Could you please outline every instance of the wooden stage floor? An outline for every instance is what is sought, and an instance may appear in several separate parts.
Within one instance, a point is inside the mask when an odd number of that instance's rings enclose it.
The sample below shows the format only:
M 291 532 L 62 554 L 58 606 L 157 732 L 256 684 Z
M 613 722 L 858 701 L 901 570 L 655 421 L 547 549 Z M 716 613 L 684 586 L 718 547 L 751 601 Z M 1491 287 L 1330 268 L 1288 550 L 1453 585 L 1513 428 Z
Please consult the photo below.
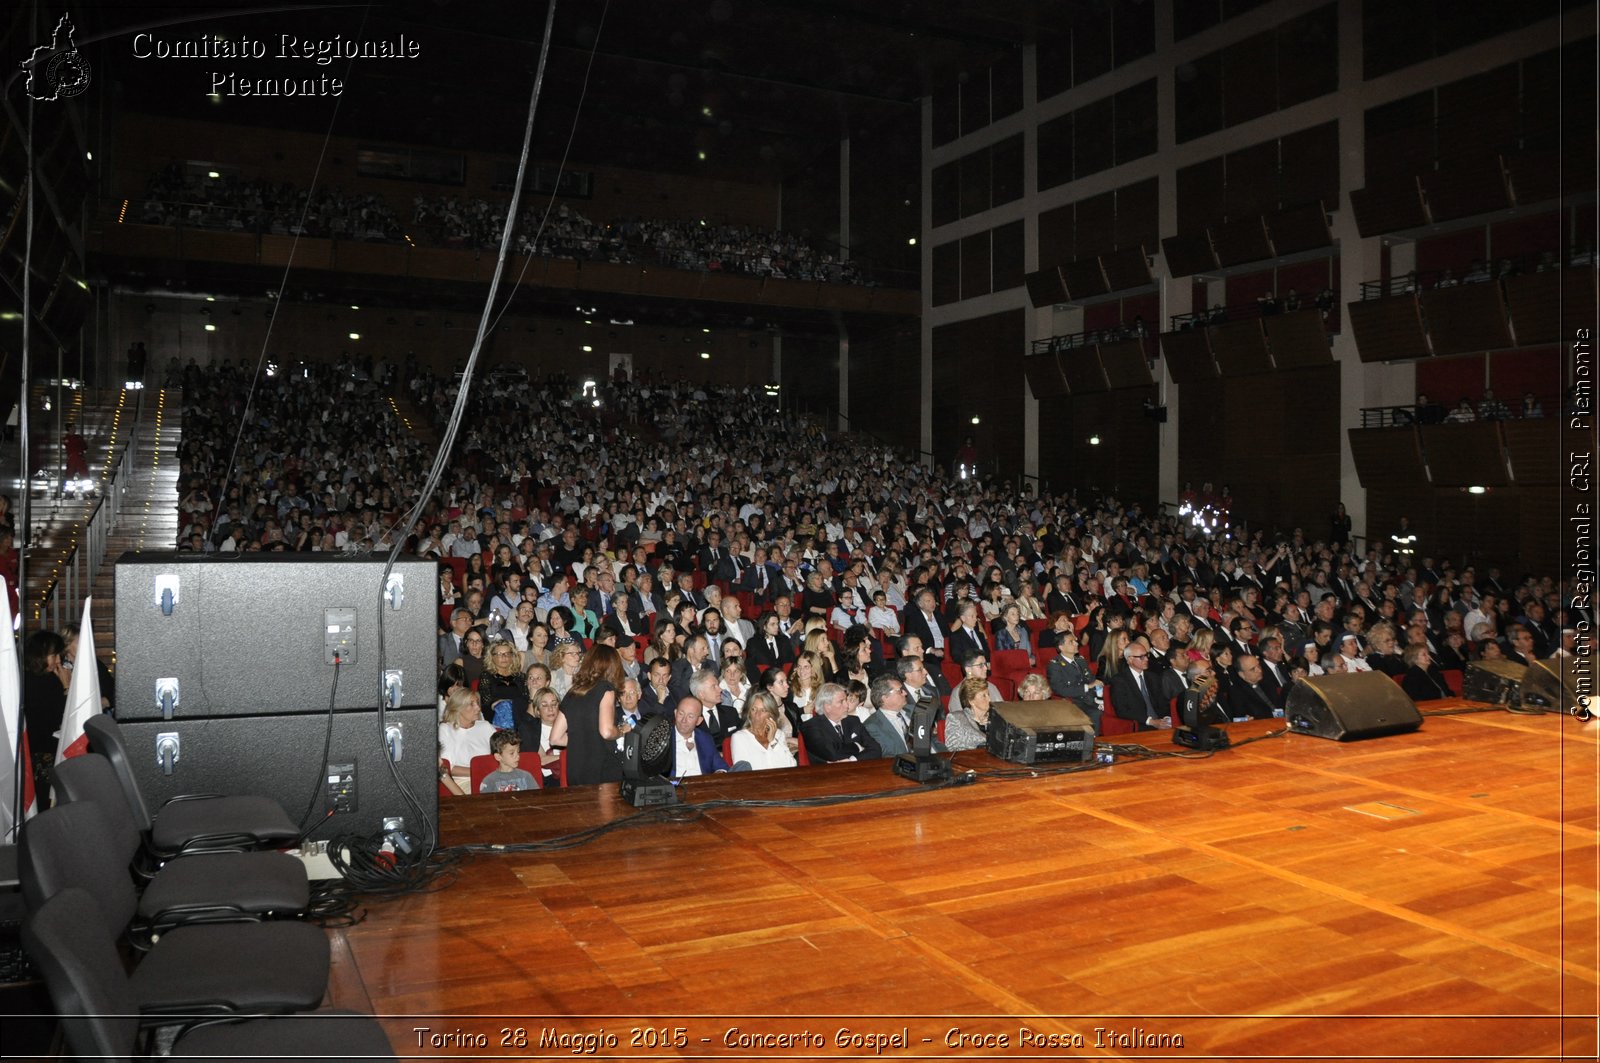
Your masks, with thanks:
M 471 857 L 448 890 L 372 906 L 365 922 L 336 936 L 333 1002 L 382 1015 L 402 1055 L 537 1058 L 588 1054 L 618 1058 L 1018 1057 L 1595 1059 L 1597 1047 L 1597 766 L 1600 726 L 1569 718 L 1488 713 L 1430 716 L 1418 733 L 1344 745 L 1300 736 L 1269 737 L 1201 760 L 1127 760 L 1083 773 L 1014 779 L 981 776 L 1008 766 L 977 752 L 956 759 L 981 775 L 971 786 L 822 808 L 716 808 L 684 821 L 621 829 L 574 849 Z M 446 844 L 535 841 L 632 814 L 606 788 L 448 800 L 440 813 Z M 685 787 L 689 803 L 732 797 L 783 799 L 912 787 L 880 762 L 694 780 Z M 1267 721 L 1232 728 L 1235 740 L 1272 729 Z M 1140 738 L 1154 749 L 1173 750 L 1165 733 Z

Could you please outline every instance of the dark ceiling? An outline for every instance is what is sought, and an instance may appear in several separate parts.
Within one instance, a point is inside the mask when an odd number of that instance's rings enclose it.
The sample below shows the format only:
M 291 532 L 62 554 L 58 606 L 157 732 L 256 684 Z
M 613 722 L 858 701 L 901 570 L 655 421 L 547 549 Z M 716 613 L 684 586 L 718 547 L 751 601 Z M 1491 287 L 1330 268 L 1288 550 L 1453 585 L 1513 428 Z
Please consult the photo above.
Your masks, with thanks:
M 1102 0 L 609 0 L 560 0 L 536 127 L 535 156 L 554 159 L 572 134 L 572 161 L 765 180 L 788 179 L 833 161 L 840 136 L 896 139 L 915 149 L 920 132 L 919 98 L 1039 37 L 1041 27 L 1060 23 L 1072 7 Z M 448 147 L 514 151 L 520 141 L 547 8 L 541 3 L 422 0 L 315 8 L 202 9 L 115 1 L 74 13 L 86 54 L 100 75 L 116 82 L 125 107 L 246 124 L 310 129 Z M 420 44 L 417 60 L 337 60 L 327 67 L 273 60 L 279 36 L 388 40 L 402 33 Z M 337 106 L 329 99 L 207 99 L 210 71 L 234 70 L 244 77 L 338 75 L 349 85 Z M 135 59 L 131 33 L 143 26 L 167 41 L 246 34 L 269 45 L 263 60 Z

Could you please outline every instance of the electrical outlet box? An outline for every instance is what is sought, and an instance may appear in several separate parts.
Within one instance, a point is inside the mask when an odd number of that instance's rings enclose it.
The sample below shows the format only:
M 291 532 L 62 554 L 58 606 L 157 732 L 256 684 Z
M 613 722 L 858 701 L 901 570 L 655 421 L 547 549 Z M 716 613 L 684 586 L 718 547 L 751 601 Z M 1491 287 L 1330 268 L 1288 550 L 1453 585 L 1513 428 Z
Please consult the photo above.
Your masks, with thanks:
M 331 762 L 327 765 L 326 812 L 330 814 L 354 813 L 358 810 L 357 799 L 356 765 L 354 761 L 336 763 Z
M 324 647 L 326 664 L 334 664 L 336 653 L 341 667 L 356 664 L 356 609 L 352 607 L 330 607 L 325 610 Z

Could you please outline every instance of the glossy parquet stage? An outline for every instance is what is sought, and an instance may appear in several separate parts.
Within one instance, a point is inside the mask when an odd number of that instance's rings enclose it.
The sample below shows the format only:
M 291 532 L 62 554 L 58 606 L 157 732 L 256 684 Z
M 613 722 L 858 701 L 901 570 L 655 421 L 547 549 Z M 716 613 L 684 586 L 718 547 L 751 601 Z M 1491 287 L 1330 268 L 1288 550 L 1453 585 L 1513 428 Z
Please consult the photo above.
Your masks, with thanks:
M 1008 780 L 827 808 L 717 809 L 691 821 L 620 830 L 565 852 L 473 857 L 449 890 L 371 907 L 367 921 L 336 936 L 334 1002 L 375 1011 L 406 1055 L 571 1057 L 550 1031 L 590 1034 L 597 1056 L 788 1058 L 942 1055 L 1209 1058 L 1595 1058 L 1597 990 L 1597 760 L 1600 726 L 1563 717 L 1494 713 L 1430 716 L 1419 733 L 1343 745 L 1294 735 L 1256 741 L 1202 760 L 1129 761 L 1081 774 Z M 631 814 L 608 788 L 448 800 L 440 814 L 445 843 L 533 841 Z M 687 786 L 687 801 L 911 788 L 880 762 L 698 780 Z M 956 760 L 980 772 L 1009 766 L 972 752 Z M 1272 730 L 1263 722 L 1233 727 L 1234 740 Z M 1173 750 L 1165 734 L 1140 737 L 1155 749 Z M 789 1034 L 763 1042 L 751 1030 Z

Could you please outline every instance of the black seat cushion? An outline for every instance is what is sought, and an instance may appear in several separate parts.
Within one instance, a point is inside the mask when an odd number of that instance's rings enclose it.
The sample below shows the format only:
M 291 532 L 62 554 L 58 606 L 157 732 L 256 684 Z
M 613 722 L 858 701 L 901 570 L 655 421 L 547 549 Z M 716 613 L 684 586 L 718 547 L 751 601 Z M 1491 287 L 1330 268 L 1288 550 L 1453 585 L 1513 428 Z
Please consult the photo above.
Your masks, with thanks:
M 330 951 L 326 932 L 317 926 L 297 922 L 214 924 L 179 928 L 164 934 L 134 970 L 130 982 L 142 1012 L 189 1012 L 210 1010 L 264 1013 L 313 1010 L 321 1003 L 328 984 Z
M 356 1058 L 395 1059 L 391 1044 L 378 1022 L 370 1017 L 352 1012 L 329 1009 L 306 1015 L 209 1024 L 198 1027 L 185 1034 L 172 1049 L 173 1056 L 233 1061 L 247 1056 L 257 1060 L 284 1059 L 304 1060 L 321 1059 L 331 1060 Z
M 159 926 L 217 915 L 225 919 L 229 912 L 250 916 L 303 913 L 309 904 L 310 887 L 303 863 L 291 856 L 275 852 L 232 852 L 181 857 L 167 862 L 149 884 L 139 900 L 136 919 L 143 924 Z
M 269 798 L 257 796 L 218 796 L 175 800 L 163 806 L 154 818 L 151 830 L 151 844 L 158 852 L 169 853 L 198 848 L 249 848 L 261 843 L 270 846 L 294 844 L 300 833 L 280 805 Z

